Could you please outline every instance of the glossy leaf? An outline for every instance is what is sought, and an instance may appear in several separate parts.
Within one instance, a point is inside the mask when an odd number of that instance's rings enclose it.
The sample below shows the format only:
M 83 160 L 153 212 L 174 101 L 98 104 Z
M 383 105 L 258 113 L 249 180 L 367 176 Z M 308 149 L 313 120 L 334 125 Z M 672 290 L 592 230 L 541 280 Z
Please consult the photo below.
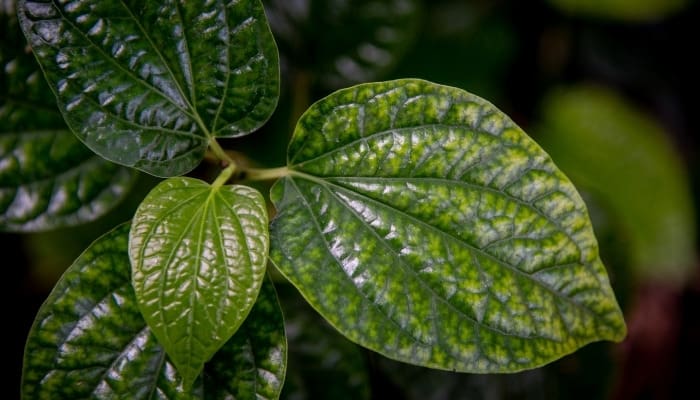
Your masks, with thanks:
M 132 279 L 140 309 L 146 321 L 175 364 L 189 386 L 199 374 L 204 364 L 236 331 L 247 315 L 254 303 L 264 276 L 268 251 L 268 222 L 264 200 L 259 192 L 249 187 L 212 185 L 193 178 L 171 178 L 156 186 L 142 202 L 134 217 L 130 238 L 129 250 L 133 271 Z
M 123 398 L 136 399 L 249 398 L 278 398 L 284 378 L 286 357 L 286 345 L 282 316 L 272 285 L 265 283 L 249 319 L 213 358 L 191 392 L 184 391 L 181 378 L 141 316 L 130 281 L 130 269 L 127 248 L 129 225 L 123 225 L 99 239 L 84 252 L 66 272 L 40 310 L 30 333 L 25 351 L 22 393 L 25 399 Z
M 670 282 L 681 282 L 690 276 L 695 266 L 695 217 L 687 174 L 676 151 L 661 127 L 654 121 L 608 89 L 594 86 L 579 86 L 552 92 L 543 105 L 544 120 L 539 130 L 543 145 L 558 161 L 566 173 L 581 187 L 589 191 L 620 225 L 630 247 L 629 256 L 632 265 L 641 277 Z
M 93 220 L 103 215 L 125 196 L 134 181 L 136 173 L 108 162 L 90 152 L 77 138 L 69 132 L 55 104 L 55 100 L 42 77 L 36 62 L 27 48 L 12 8 L 13 2 L 8 2 L 10 9 L 0 8 L 0 231 L 37 231 L 74 225 Z
M 270 191 L 278 213 L 271 226 L 271 259 L 308 300 L 334 327 L 353 341 L 395 359 L 434 368 L 476 372 L 511 372 L 539 366 L 569 353 L 589 342 L 603 339 L 619 341 L 625 336 L 625 325 L 598 253 L 597 245 L 584 204 L 572 185 L 533 140 L 491 104 L 462 90 L 418 80 L 401 80 L 355 86 L 335 93 L 313 105 L 300 120 L 289 148 L 289 175 L 281 179 Z
M 568 14 L 601 18 L 625 21 L 634 21 L 641 22 L 658 20 L 672 14 L 685 7 L 689 2 L 689 0 L 608 0 L 604 1 L 596 0 L 549 0 L 550 3 Z
M 19 15 L 22 27 L 58 100 L 59 106 L 70 127 L 92 150 L 110 160 L 160 176 L 179 175 L 192 169 L 200 162 L 211 138 L 244 135 L 260 127 L 270 116 L 278 99 L 279 73 L 277 50 L 259 0 L 245 0 L 232 2 L 178 1 L 154 2 L 109 0 L 70 1 L 66 2 L 27 0 L 19 3 Z
M 396 63 L 411 42 L 416 30 L 420 13 L 418 0 L 303 0 L 299 1 L 277 0 L 264 0 L 271 26 L 279 44 L 281 52 L 291 67 L 305 71 L 326 87 L 334 88 L 377 79 Z

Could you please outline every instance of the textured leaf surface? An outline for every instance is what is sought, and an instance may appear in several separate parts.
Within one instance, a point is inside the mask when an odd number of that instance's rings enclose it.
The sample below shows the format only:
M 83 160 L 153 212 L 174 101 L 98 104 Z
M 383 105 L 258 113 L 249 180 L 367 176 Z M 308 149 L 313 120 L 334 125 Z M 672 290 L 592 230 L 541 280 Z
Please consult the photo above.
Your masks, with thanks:
M 596 0 L 548 0 L 551 4 L 570 14 L 626 21 L 636 21 L 641 22 L 659 20 L 685 7 L 691 1 L 687 0 L 608 0 L 604 1 Z
M 280 50 L 292 67 L 309 72 L 312 77 L 319 79 L 324 86 L 334 88 L 377 79 L 398 61 L 412 40 L 418 24 L 419 2 L 415 0 L 304 0 L 299 1 L 277 0 L 264 0 L 271 26 L 279 43 Z
M 260 127 L 273 111 L 278 98 L 279 72 L 277 51 L 259 0 L 245 0 L 230 2 L 180 1 L 151 2 L 111 0 L 69 1 L 65 2 L 26 0 L 19 3 L 19 17 L 24 31 L 59 102 L 59 106 L 72 130 L 94 151 L 110 160 L 160 176 L 172 176 L 187 172 L 200 162 L 211 137 L 244 135 Z
M 255 397 L 273 399 L 278 397 L 284 378 L 286 355 L 286 345 L 282 315 L 271 283 L 264 284 L 250 318 L 213 358 L 191 392 L 184 391 L 181 378 L 141 316 L 130 281 L 130 267 L 127 249 L 129 226 L 123 225 L 101 238 L 88 248 L 66 272 L 40 310 L 28 338 L 25 354 L 22 392 L 25 399 L 127 398 L 134 399 L 251 398 Z
M 349 339 L 395 359 L 437 368 L 477 372 L 516 371 L 541 365 L 598 339 L 622 340 L 626 329 L 599 254 L 584 204 L 572 185 L 551 160 L 523 131 L 491 104 L 461 90 L 417 80 L 402 80 L 358 86 L 337 92 L 313 105 L 299 122 L 289 149 L 290 175 L 277 182 L 270 193 L 279 213 L 271 225 L 271 258 L 317 310 Z
M 629 256 L 632 264 L 642 277 L 658 280 L 681 282 L 691 274 L 695 265 L 695 218 L 687 174 L 680 162 L 680 157 L 659 125 L 610 90 L 593 86 L 579 86 L 554 92 L 547 99 L 543 107 L 544 119 L 540 132 L 543 146 L 556 158 L 564 170 L 577 184 L 591 193 L 619 223 L 630 246 Z
M 142 202 L 134 217 L 130 238 L 129 249 L 133 271 L 133 284 L 144 318 L 185 379 L 185 384 L 191 384 L 200 372 L 204 363 L 230 338 L 244 320 L 254 303 L 264 276 L 268 251 L 268 222 L 264 200 L 259 192 L 246 186 L 216 186 L 191 178 L 171 178 L 156 186 Z
M 108 162 L 90 152 L 67 128 L 55 104 L 55 99 L 51 94 L 32 55 L 25 47 L 25 43 L 10 1 L 8 10 L 0 7 L 0 231 L 36 231 L 78 224 L 96 219 L 114 206 L 127 193 L 135 178 L 135 173 Z

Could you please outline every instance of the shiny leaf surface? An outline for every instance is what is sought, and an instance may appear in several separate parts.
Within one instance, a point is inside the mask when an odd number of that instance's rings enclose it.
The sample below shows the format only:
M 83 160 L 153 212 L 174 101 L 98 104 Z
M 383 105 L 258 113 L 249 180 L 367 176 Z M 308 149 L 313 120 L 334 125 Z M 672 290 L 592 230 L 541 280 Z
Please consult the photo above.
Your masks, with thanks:
M 571 352 L 589 342 L 604 339 L 619 341 L 625 336 L 625 325 L 600 258 L 585 205 L 568 179 L 557 169 L 547 154 L 508 118 L 488 102 L 461 90 L 418 80 L 403 80 L 355 86 L 335 93 L 313 105 L 300 120 L 289 148 L 290 174 L 277 182 L 270 192 L 278 213 L 271 226 L 271 259 L 305 297 L 334 327 L 353 341 L 397 360 L 442 369 L 477 372 L 511 372 L 539 366 Z
M 211 137 L 227 137 L 244 135 L 260 127 L 272 113 L 278 99 L 279 73 L 277 50 L 259 0 L 246 0 L 231 2 L 180 1 L 152 2 L 112 0 L 78 0 L 65 2 L 28 0 L 19 2 L 19 15 L 22 27 L 58 100 L 59 106 L 71 129 L 94 151 L 107 159 L 160 176 L 180 175 L 192 169 L 200 162 Z
M 246 398 L 274 399 L 278 397 L 284 377 L 286 357 L 286 345 L 282 315 L 272 286 L 269 282 L 263 285 L 257 303 L 251 312 L 250 317 L 205 367 L 204 372 L 191 392 L 184 391 L 181 378 L 141 316 L 130 281 L 130 268 L 127 250 L 129 225 L 123 225 L 99 239 L 84 252 L 66 272 L 40 310 L 28 338 L 25 354 L 22 390 L 23 398 L 30 399 L 118 398 L 141 399 Z
M 671 282 L 680 282 L 689 277 L 695 267 L 695 218 L 688 177 L 679 155 L 663 130 L 657 123 L 610 90 L 594 86 L 579 86 L 552 92 L 543 105 L 544 120 L 539 130 L 542 144 L 558 161 L 566 173 L 581 187 L 589 191 L 620 225 L 630 247 L 629 256 L 632 264 L 640 277 Z
M 51 94 L 32 55 L 27 48 L 12 7 L 12 2 L 8 2 L 9 9 L 0 8 L 0 231 L 37 231 L 74 225 L 93 220 L 107 212 L 126 195 L 135 178 L 136 173 L 108 162 L 90 152 L 67 128 L 55 104 L 55 99 Z
M 397 62 L 412 40 L 418 24 L 419 2 L 415 0 L 305 0 L 298 1 L 277 0 L 264 0 L 271 26 L 280 46 L 280 51 L 292 68 L 299 69 L 308 73 L 326 87 L 334 88 L 377 79 Z
M 254 303 L 264 276 L 268 251 L 268 222 L 264 200 L 259 192 L 246 186 L 232 186 L 210 185 L 194 178 L 171 178 L 161 183 L 148 194 L 135 214 L 129 242 L 129 250 L 133 271 L 132 279 L 140 309 L 146 321 L 175 364 L 188 387 L 199 374 L 204 364 L 236 331 L 247 315 Z

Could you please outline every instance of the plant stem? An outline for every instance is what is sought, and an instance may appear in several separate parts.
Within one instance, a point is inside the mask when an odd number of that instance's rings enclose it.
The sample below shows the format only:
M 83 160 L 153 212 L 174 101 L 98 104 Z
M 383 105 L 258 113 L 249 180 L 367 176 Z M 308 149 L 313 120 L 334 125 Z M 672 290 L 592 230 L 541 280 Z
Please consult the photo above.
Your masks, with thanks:
M 267 169 L 259 169 L 251 168 L 245 170 L 245 178 L 253 181 L 270 180 L 280 178 L 286 176 L 290 174 L 290 170 L 286 167 L 282 167 Z
M 214 137 L 210 137 L 209 146 L 214 155 L 223 163 L 227 166 L 234 166 L 234 170 L 236 165 L 234 160 L 229 156 Z
M 224 185 L 231 177 L 236 168 L 235 164 L 231 163 L 224 169 L 221 172 L 216 179 L 212 184 L 213 189 L 217 189 Z

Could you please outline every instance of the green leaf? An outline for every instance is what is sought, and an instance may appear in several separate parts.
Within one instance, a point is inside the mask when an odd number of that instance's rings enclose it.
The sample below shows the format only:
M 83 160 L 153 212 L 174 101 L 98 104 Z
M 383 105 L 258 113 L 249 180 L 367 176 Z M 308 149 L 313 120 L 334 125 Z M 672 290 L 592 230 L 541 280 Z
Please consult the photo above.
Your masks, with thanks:
M 341 336 L 316 313 L 298 294 L 290 284 L 277 286 L 280 301 L 283 305 L 289 348 L 288 372 L 281 398 L 298 400 L 307 399 L 359 400 L 371 398 L 369 370 L 363 349 Z
M 19 2 L 18 13 L 22 27 L 49 82 L 58 99 L 59 107 L 70 127 L 93 151 L 110 160 L 160 176 L 175 176 L 189 171 L 201 161 L 211 138 L 241 136 L 257 129 L 268 119 L 276 104 L 279 90 L 279 71 L 277 50 L 259 0 L 244 0 L 232 2 L 178 1 L 154 2 L 111 0 L 97 0 L 65 2 L 26 0 Z
M 550 3 L 568 14 L 593 17 L 616 20 L 638 22 L 653 21 L 661 19 L 674 13 L 685 7 L 689 2 L 689 0 L 607 0 L 603 1 L 599 0 L 549 0 Z
M 695 217 L 687 174 L 678 154 L 661 126 L 610 90 L 595 86 L 577 86 L 553 92 L 547 97 L 543 106 L 543 123 L 538 131 L 544 147 L 554 156 L 576 184 L 590 192 L 618 223 L 629 244 L 629 255 L 632 265 L 642 278 L 672 282 L 683 282 L 695 270 Z
M 362 85 L 339 91 L 313 105 L 300 120 L 289 148 L 289 175 L 277 182 L 270 192 L 278 213 L 271 226 L 271 260 L 329 322 L 351 340 L 394 359 L 435 368 L 471 372 L 511 372 L 539 366 L 571 352 L 590 342 L 603 339 L 619 341 L 625 336 L 625 325 L 600 258 L 586 209 L 575 188 L 538 145 L 493 105 L 464 91 L 419 80 L 402 80 Z
M 305 71 L 313 78 L 317 78 L 323 86 L 334 88 L 374 80 L 380 77 L 396 64 L 412 41 L 418 26 L 420 11 L 419 0 L 303 0 L 299 1 L 277 0 L 264 0 L 271 27 L 279 43 L 280 50 L 292 67 Z
M 135 180 L 135 172 L 108 162 L 90 152 L 76 137 L 69 132 L 42 77 L 35 60 L 25 48 L 25 42 L 13 11 L 13 2 L 9 2 L 10 10 L 0 9 L 0 231 L 36 231 L 75 225 L 93 220 L 103 215 L 125 196 Z
M 135 214 L 130 235 L 129 250 L 133 273 L 132 280 L 141 312 L 148 324 L 175 364 L 188 387 L 199 374 L 204 364 L 236 331 L 247 315 L 254 303 L 264 276 L 268 252 L 268 222 L 265 203 L 260 193 L 247 186 L 222 186 L 216 181 L 213 186 L 195 178 L 170 178 L 156 186 L 142 202 Z
M 284 378 L 286 355 L 286 345 L 282 316 L 272 284 L 264 284 L 250 317 L 206 366 L 202 375 L 191 392 L 184 391 L 181 378 L 141 316 L 130 281 L 130 267 L 127 250 L 129 225 L 123 225 L 99 239 L 84 252 L 66 272 L 40 310 L 29 335 L 25 351 L 22 391 L 24 399 L 122 398 L 135 399 L 250 398 L 254 397 L 278 398 Z

